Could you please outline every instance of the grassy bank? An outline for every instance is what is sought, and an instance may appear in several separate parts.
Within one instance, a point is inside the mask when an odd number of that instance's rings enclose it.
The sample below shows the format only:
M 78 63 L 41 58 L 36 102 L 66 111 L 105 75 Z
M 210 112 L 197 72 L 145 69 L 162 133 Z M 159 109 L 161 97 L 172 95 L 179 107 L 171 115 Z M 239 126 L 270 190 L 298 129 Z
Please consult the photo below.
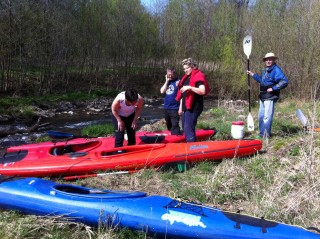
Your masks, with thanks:
M 0 110 L 0 114 L 17 114 L 24 115 L 22 114 L 28 115 L 33 114 L 32 110 L 32 106 L 41 106 L 47 108 L 55 108 L 56 105 L 62 101 L 75 102 L 91 100 L 95 99 L 99 97 L 112 97 L 112 98 L 116 96 L 118 92 L 114 90 L 108 90 L 110 91 L 102 90 L 96 90 L 90 94 L 78 92 L 66 94 L 46 95 L 40 96 L 20 97 L 16 97 L 6 96 L 0 98 L 0 103 L 1 107 Z
M 236 158 L 219 162 L 205 162 L 197 164 L 184 173 L 168 172 L 155 172 L 150 170 L 128 175 L 115 175 L 79 180 L 73 183 L 81 185 L 119 190 L 132 190 L 145 191 L 151 194 L 157 194 L 174 197 L 178 197 L 235 212 L 239 210 L 244 214 L 260 217 L 305 227 L 311 226 L 320 227 L 320 180 L 320 146 L 320 133 L 305 133 L 299 120 L 295 115 L 295 110 L 300 108 L 310 120 L 319 126 L 320 113 L 310 104 L 285 100 L 277 105 L 273 130 L 274 137 L 263 141 L 264 149 L 261 153 L 253 157 L 240 159 Z M 135 232 L 102 227 L 96 229 L 80 224 L 66 222 L 58 218 L 46 218 L 22 215 L 18 213 L 9 211 L 1 211 L 0 216 L 0 238 L 66 238 L 70 239 L 93 238 L 146 238 L 143 232 Z M 221 102 L 217 108 L 213 108 L 201 115 L 199 126 L 206 126 L 215 127 L 218 131 L 215 139 L 230 139 L 231 122 L 235 120 L 246 120 L 247 106 L 232 102 Z M 257 107 L 253 107 L 253 114 L 257 128 Z M 245 132 L 248 138 L 255 136 L 257 132 L 251 133 Z

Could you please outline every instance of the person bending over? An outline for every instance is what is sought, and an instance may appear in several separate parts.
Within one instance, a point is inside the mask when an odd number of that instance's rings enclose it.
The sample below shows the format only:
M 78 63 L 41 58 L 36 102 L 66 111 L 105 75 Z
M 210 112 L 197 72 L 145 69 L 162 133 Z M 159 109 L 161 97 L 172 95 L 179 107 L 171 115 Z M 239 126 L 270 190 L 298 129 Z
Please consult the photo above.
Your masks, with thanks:
M 129 89 L 122 92 L 117 95 L 113 102 L 111 107 L 112 113 L 112 121 L 114 126 L 115 138 L 115 147 L 119 147 L 123 146 L 125 131 L 126 131 L 128 138 L 128 145 L 136 145 L 136 139 L 135 134 L 137 127 L 137 120 L 141 113 L 143 103 L 143 99 L 138 93 L 135 89 Z

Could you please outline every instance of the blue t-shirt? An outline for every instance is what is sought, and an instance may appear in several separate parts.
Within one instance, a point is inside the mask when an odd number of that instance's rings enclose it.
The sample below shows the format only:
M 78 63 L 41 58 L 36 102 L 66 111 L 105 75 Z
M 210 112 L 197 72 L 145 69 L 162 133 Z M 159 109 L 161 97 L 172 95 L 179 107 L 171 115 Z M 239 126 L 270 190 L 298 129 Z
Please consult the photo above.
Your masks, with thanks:
M 177 82 L 181 79 L 177 78 L 176 79 L 169 81 L 169 83 L 167 87 L 166 94 L 164 98 L 164 109 L 169 110 L 178 110 L 179 108 L 180 102 L 175 99 L 178 91 Z

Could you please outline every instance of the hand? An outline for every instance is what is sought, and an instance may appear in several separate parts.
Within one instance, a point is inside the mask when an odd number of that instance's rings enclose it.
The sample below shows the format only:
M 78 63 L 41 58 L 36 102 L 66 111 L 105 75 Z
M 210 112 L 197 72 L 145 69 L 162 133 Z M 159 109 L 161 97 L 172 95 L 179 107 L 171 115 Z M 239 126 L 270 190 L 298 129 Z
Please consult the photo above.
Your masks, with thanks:
M 123 121 L 118 121 L 118 130 L 120 131 L 124 131 L 125 125 Z
M 181 93 L 184 93 L 186 91 L 191 90 L 192 87 L 190 86 L 184 86 L 180 89 Z
M 272 88 L 268 88 L 267 91 L 268 92 L 272 92 L 274 90 Z
M 131 125 L 132 129 L 136 130 L 137 128 L 137 123 L 135 119 L 132 123 L 132 127 Z
M 247 69 L 247 74 L 250 74 L 248 75 L 253 76 L 254 74 L 252 71 L 248 70 Z

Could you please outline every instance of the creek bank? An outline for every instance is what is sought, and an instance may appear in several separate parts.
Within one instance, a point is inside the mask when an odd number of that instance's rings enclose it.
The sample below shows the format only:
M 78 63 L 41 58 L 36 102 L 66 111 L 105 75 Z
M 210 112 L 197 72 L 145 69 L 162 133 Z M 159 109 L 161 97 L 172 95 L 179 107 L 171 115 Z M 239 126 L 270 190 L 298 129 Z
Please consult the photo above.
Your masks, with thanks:
M 96 114 L 110 111 L 112 102 L 113 102 L 113 98 L 109 98 L 101 97 L 101 98 L 89 101 L 72 102 L 66 101 L 62 101 L 58 103 L 53 105 L 47 104 L 43 104 L 28 106 L 28 111 L 32 111 L 32 117 L 30 117 L 30 113 L 26 113 L 24 116 L 24 109 L 20 109 L 21 113 L 19 116 L 11 115 L 6 114 L 0 115 L 0 125 L 3 124 L 15 122 L 21 123 L 30 121 L 33 118 L 40 118 L 38 117 L 47 118 L 52 118 L 58 115 L 64 114 L 66 115 L 83 114 L 84 111 L 87 114 Z M 144 107 L 152 107 L 153 102 L 158 102 L 162 100 L 162 98 L 153 97 L 151 98 L 145 98 Z
M 0 115 L 0 131 L 3 132 L 7 131 L 10 134 L 0 136 L 0 146 L 5 141 L 26 141 L 26 143 L 33 143 L 40 137 L 47 136 L 47 131 L 50 130 L 72 131 L 71 125 L 73 125 L 77 132 L 71 132 L 75 134 L 80 134 L 79 129 L 89 125 L 107 123 L 111 122 L 111 105 L 114 98 L 101 98 L 90 101 L 76 102 L 66 102 L 62 101 L 58 104 L 54 106 L 42 104 L 43 105 L 32 106 L 34 110 L 34 116 L 32 121 L 20 117 L 16 117 L 5 115 Z M 163 97 L 152 97 L 150 98 L 145 98 L 145 101 L 140 119 L 140 126 L 138 130 L 153 131 L 166 128 L 164 119 L 163 118 Z M 217 100 L 206 96 L 204 111 L 215 107 L 232 109 L 235 114 L 240 115 L 245 120 L 244 110 L 248 105 L 247 101 L 239 100 L 234 101 L 230 100 Z M 212 117 L 212 114 L 202 114 L 200 118 Z M 55 123 L 59 120 L 60 127 Z M 38 127 L 32 127 L 38 122 Z M 77 123 L 74 122 L 76 118 Z M 73 122 L 70 121 L 72 118 Z

